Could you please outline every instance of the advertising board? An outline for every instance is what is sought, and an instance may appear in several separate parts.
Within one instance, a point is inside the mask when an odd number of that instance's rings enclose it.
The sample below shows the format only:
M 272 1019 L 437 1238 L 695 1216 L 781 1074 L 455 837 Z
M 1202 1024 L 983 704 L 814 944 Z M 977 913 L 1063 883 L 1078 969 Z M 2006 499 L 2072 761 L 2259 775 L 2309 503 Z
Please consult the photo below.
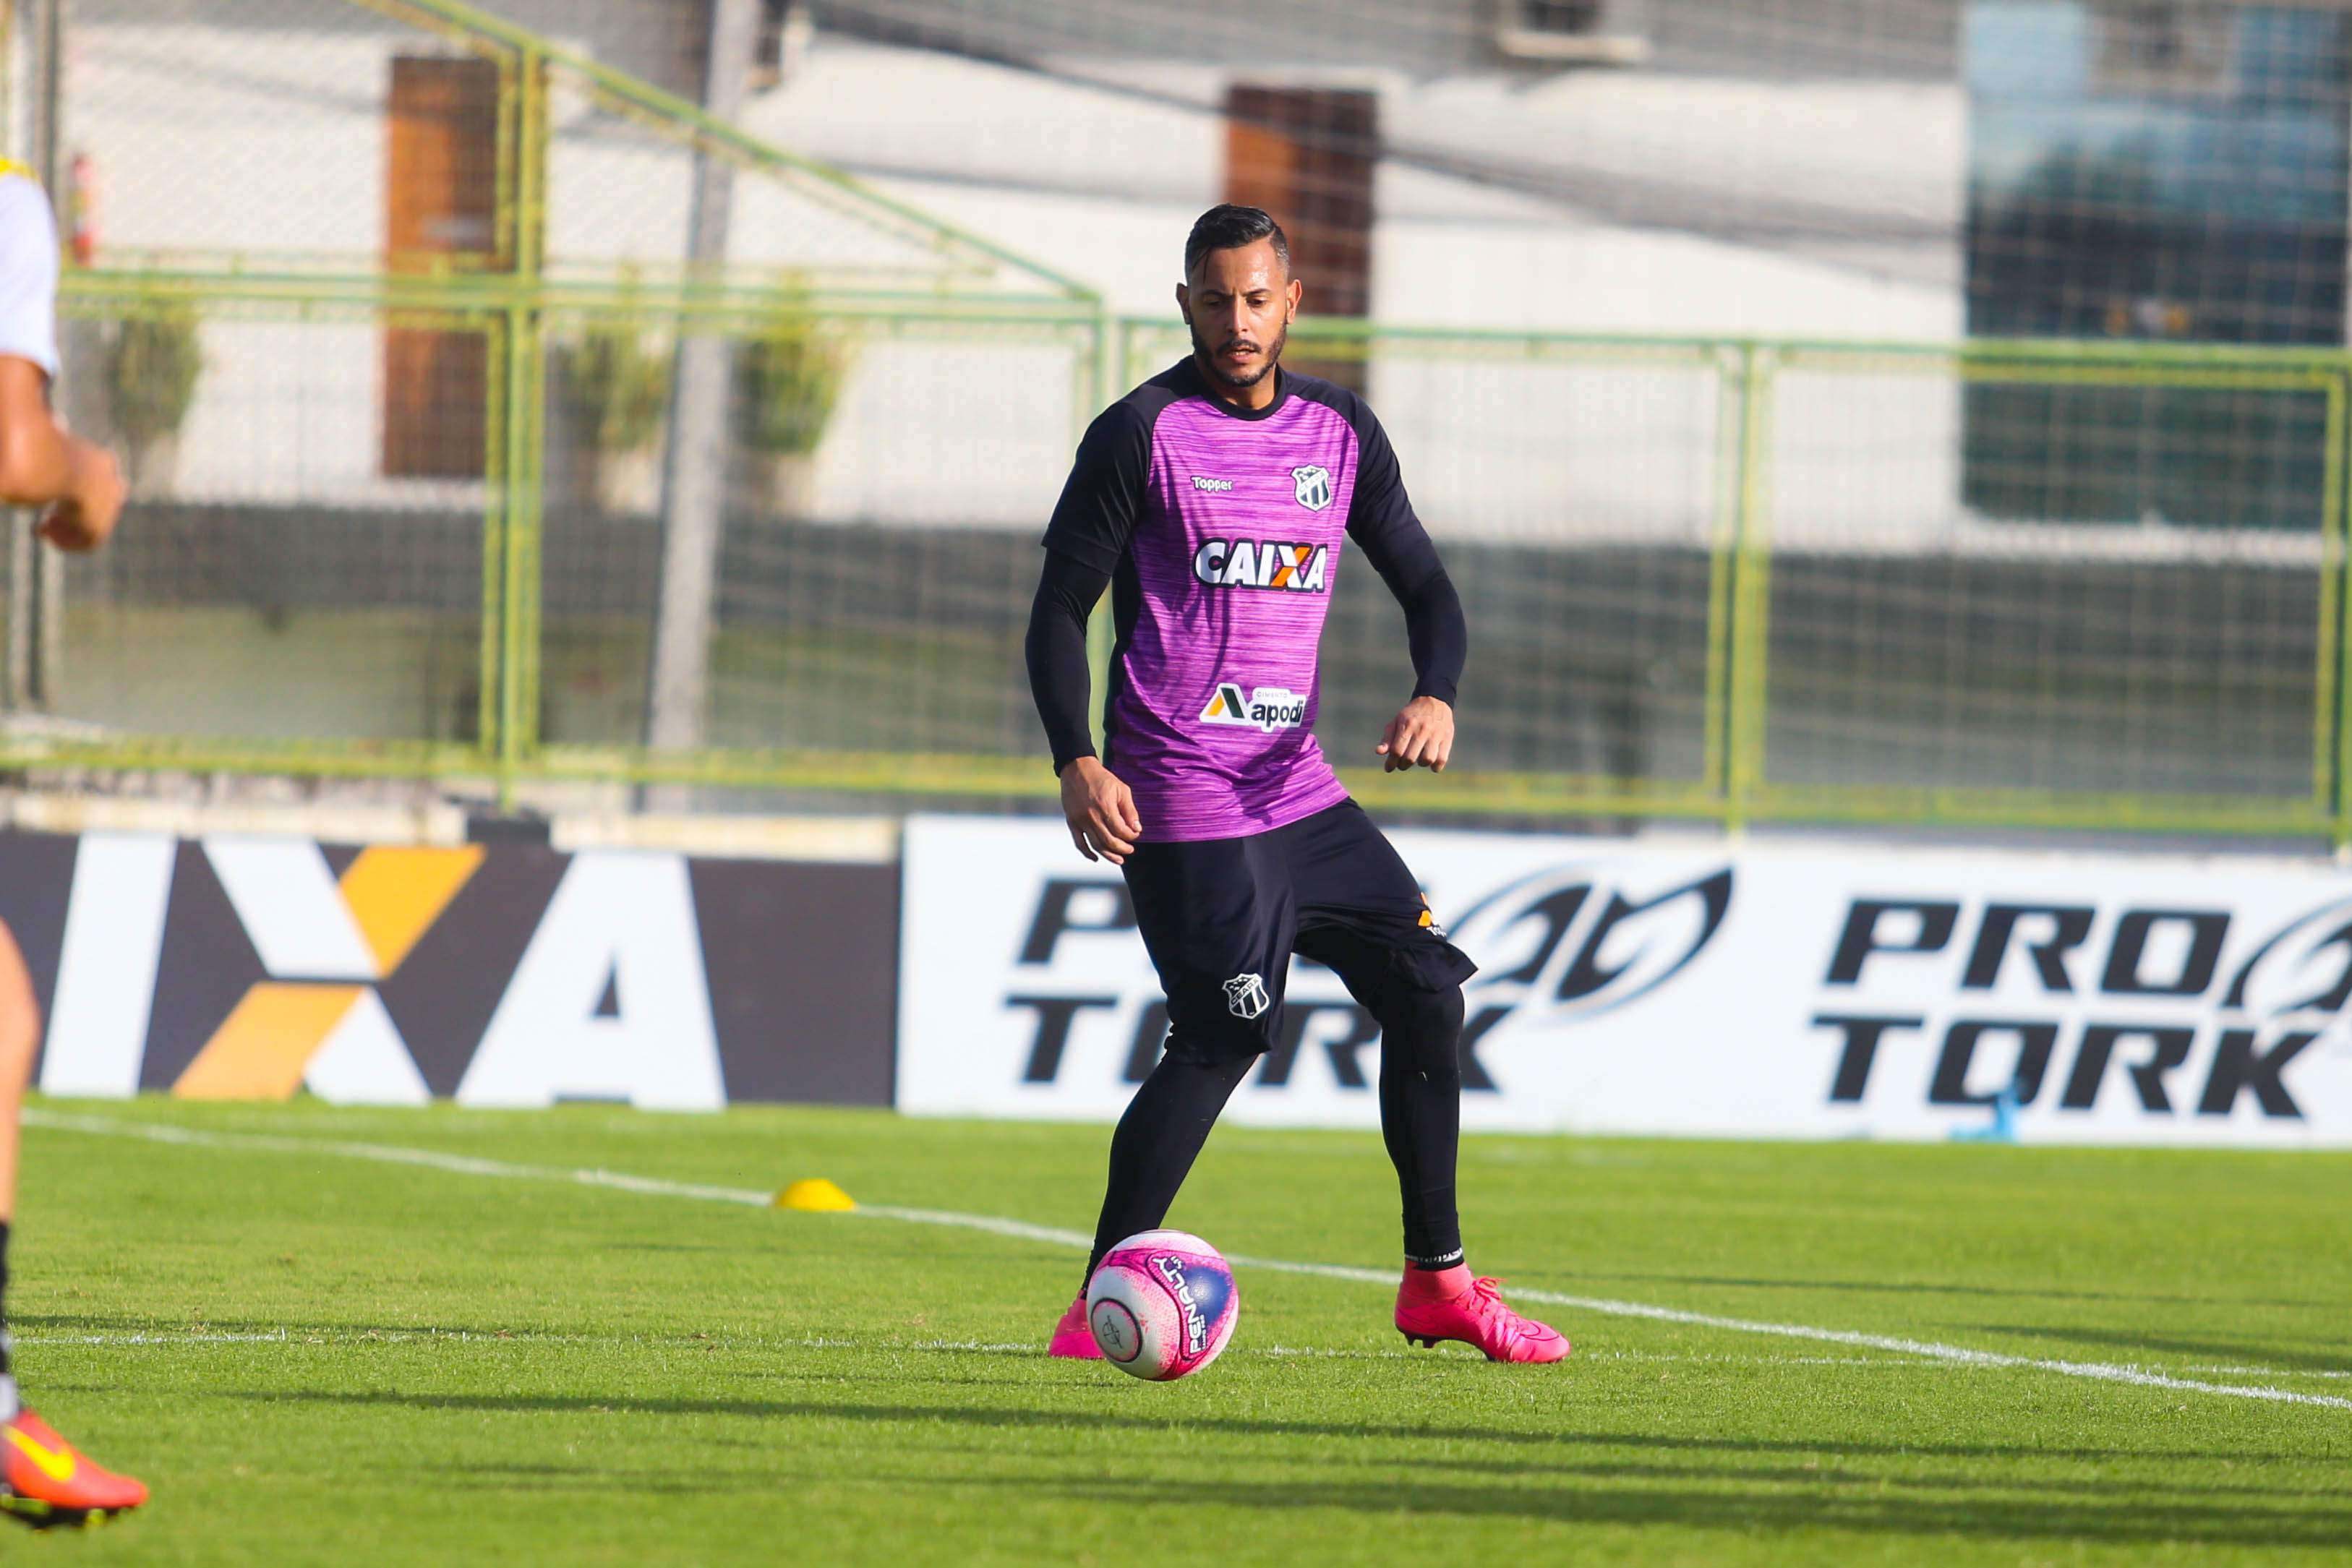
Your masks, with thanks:
M 2024 1140 L 2288 1146 L 2352 1145 L 2352 876 L 2326 863 L 2255 858 L 1958 851 L 1834 844 L 1657 841 L 1410 831 L 1391 834 L 1454 942 L 1482 966 L 1465 989 L 1464 1121 L 1471 1128 L 1757 1136 L 1936 1138 L 2005 1125 Z M 906 831 L 897 1104 L 910 1113 L 1112 1120 L 1157 1058 L 1167 1023 L 1119 873 L 1081 859 L 1057 820 L 913 819 Z M 1244 1124 L 1377 1126 L 1378 1028 L 1328 969 L 1296 963 L 1277 1041 L 1226 1113 Z
M 332 1102 L 533 1106 L 578 1098 L 691 1111 L 746 1101 L 888 1103 L 897 888 L 892 866 L 705 859 L 636 851 L 558 852 L 532 845 L 346 846 L 282 836 L 92 832 L 77 836 L 0 832 L 0 910 L 24 951 L 48 1025 L 37 1084 L 53 1095 L 113 1097 L 162 1089 L 187 1097 L 284 1099 L 304 1090 Z

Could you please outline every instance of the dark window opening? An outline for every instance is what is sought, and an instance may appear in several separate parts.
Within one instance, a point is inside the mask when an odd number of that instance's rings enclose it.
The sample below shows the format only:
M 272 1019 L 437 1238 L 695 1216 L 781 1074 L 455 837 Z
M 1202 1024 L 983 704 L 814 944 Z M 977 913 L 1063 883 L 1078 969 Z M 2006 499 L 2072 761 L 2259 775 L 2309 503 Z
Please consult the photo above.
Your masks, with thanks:
M 495 64 L 470 57 L 394 57 L 388 115 L 386 245 L 388 268 L 411 274 L 469 263 L 478 269 L 496 265 L 497 145 L 499 80 Z M 485 473 L 488 381 L 487 342 L 482 334 L 394 327 L 384 333 L 382 468 L 389 476 L 470 478 Z
M 1370 91 L 1234 85 L 1228 93 L 1227 201 L 1265 208 L 1283 225 L 1291 252 L 1294 275 L 1305 283 L 1302 316 L 1362 318 L 1370 314 L 1373 185 L 1378 152 L 1378 97 Z M 1293 368 L 1363 392 L 1366 382 L 1360 355 L 1312 359 L 1286 356 Z
M 1583 35 L 1597 31 L 1604 8 L 1603 0 L 1517 0 L 1517 26 L 1529 32 L 1565 35 Z

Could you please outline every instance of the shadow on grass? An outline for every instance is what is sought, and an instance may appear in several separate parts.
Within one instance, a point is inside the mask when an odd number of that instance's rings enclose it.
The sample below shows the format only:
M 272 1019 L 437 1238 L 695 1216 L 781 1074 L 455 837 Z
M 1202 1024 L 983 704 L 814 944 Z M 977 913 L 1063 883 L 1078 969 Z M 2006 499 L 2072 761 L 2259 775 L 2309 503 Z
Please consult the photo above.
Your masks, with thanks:
M 1141 1499 L 1133 1475 L 1104 1473 L 1100 1451 L 968 1450 L 961 1462 L 1000 1466 L 994 1473 L 956 1475 L 937 1464 L 902 1472 L 780 1474 L 775 1470 L 512 1463 L 467 1466 L 437 1483 L 471 1488 L 720 1494 L 770 1493 L 782 1481 L 1025 1493 L 1131 1510 L 1139 1504 L 1278 1511 L 1332 1509 L 1384 1515 L 1442 1515 L 1769 1533 L 1832 1530 L 1864 1535 L 2061 1541 L 2128 1546 L 2170 1542 L 2250 1547 L 2335 1547 L 2352 1536 L 2352 1502 L 2318 1481 L 2307 1489 L 2203 1484 L 2187 1491 L 2176 1477 L 2119 1479 L 1803 1469 L 1796 1457 L 1836 1456 L 1934 1466 L 1994 1459 L 2047 1463 L 2067 1459 L 2245 1463 L 2259 1457 L 2230 1451 L 2156 1451 L 1754 1440 L 1604 1432 L 1534 1433 L 1466 1427 L 1385 1427 L 1240 1418 L 1157 1418 L 1101 1413 L 787 1401 L 303 1392 L 225 1394 L 228 1398 L 465 1412 L 734 1416 L 762 1420 L 840 1420 L 916 1427 L 1358 1439 L 1543 1447 L 1551 1458 L 1482 1460 L 1444 1447 L 1413 1453 L 1250 1455 L 1253 1466 L 1290 1465 L 1299 1478 L 1186 1479 L 1183 1460 L 1156 1469 Z M 1415 1470 L 1411 1479 L 1346 1475 L 1349 1468 Z M 1659 1455 L 1654 1462 L 1609 1456 L 1612 1448 Z M 1120 1448 L 1147 1464 L 1150 1448 Z M 1084 1465 L 1092 1474 L 1050 1473 Z
M 1587 1484 L 1539 1490 L 1527 1486 L 1316 1479 L 1308 1484 L 1245 1480 L 1156 1482 L 1150 1490 L 1153 1503 L 1258 1510 L 1339 1509 L 1370 1513 L 1505 1517 L 1559 1523 L 1646 1526 L 1768 1534 L 1835 1531 L 1856 1534 L 2061 1542 L 2128 1546 L 2179 1542 L 2249 1547 L 2338 1547 L 2352 1532 L 2352 1506 L 2251 1508 L 2242 1500 L 2181 1501 L 2152 1487 L 2112 1500 L 2013 1496 L 1924 1497 L 1912 1494 L 1909 1481 L 1760 1489 L 1737 1469 L 1706 1478 L 1681 1472 L 1639 1487 Z M 1135 1504 L 1130 1482 L 997 1479 L 967 1484 L 1021 1489 L 1125 1507 Z
M 1241 1437 L 1466 1442 L 1550 1448 L 1579 1446 L 1699 1453 L 1832 1456 L 1850 1458 L 2187 1463 L 2347 1462 L 2337 1456 L 2259 1452 L 2221 1446 L 2188 1448 L 2058 1447 L 1719 1437 L 1639 1432 L 1544 1431 L 1429 1424 L 1407 1425 L 1171 1415 L 1158 1416 L 1090 1411 L 926 1405 L 889 1405 L 781 1399 L 404 1392 L 396 1390 L 222 1390 L 213 1396 L 248 1402 L 396 1406 L 428 1411 L 532 1414 L 635 1414 L 738 1416 L 755 1419 L 834 1419 L 891 1423 L 940 1423 L 983 1427 L 1204 1433 Z

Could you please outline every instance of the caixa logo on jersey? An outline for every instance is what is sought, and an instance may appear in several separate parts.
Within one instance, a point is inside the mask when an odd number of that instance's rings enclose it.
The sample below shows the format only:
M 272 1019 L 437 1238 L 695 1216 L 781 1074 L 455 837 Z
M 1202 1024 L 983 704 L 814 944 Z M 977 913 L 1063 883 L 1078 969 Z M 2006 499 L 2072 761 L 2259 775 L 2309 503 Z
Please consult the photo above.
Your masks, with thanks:
M 1722 927 L 1731 906 L 1735 873 L 1729 865 L 1691 879 L 1624 880 L 1574 867 L 1554 869 L 1509 884 L 1481 899 L 1452 925 L 1453 940 L 1478 959 L 1483 971 L 1466 988 L 1465 1052 L 1507 1019 L 1517 1028 L 1565 1025 L 1605 1013 L 1648 995 L 1688 970 Z
M 2144 1117 L 2230 1117 L 2244 1104 L 2264 1119 L 2302 1120 L 2288 1071 L 2330 1031 L 2342 1030 L 2352 991 L 2352 899 L 2335 900 L 2267 926 L 2251 926 L 2230 909 L 1933 899 L 1853 898 L 1828 956 L 1813 1025 L 1839 1040 L 1828 1100 L 1856 1107 L 1874 1095 L 1924 1092 L 1929 1105 L 2037 1107 L 2063 1119 L 2122 1105 Z M 1925 1083 L 1893 1082 L 1885 1062 L 1925 1063 Z
M 1238 588 L 1320 594 L 1328 590 L 1328 548 L 1319 544 L 1265 540 L 1210 538 L 1196 550 L 1193 568 L 1197 580 L 1212 587 Z

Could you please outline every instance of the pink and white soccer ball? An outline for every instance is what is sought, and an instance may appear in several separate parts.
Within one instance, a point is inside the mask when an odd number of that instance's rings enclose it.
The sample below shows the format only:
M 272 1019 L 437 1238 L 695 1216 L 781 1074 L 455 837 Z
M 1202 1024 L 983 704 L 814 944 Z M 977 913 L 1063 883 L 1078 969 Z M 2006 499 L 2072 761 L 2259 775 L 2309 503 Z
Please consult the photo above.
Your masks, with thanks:
M 1231 1270 L 1215 1247 L 1187 1232 L 1162 1229 L 1138 1233 L 1118 1243 L 1105 1258 L 1090 1280 L 1087 1294 L 1087 1318 L 1097 1344 L 1110 1364 L 1139 1378 L 1161 1382 L 1187 1376 L 1213 1362 L 1229 1341 L 1238 1317 L 1238 1294 Z

